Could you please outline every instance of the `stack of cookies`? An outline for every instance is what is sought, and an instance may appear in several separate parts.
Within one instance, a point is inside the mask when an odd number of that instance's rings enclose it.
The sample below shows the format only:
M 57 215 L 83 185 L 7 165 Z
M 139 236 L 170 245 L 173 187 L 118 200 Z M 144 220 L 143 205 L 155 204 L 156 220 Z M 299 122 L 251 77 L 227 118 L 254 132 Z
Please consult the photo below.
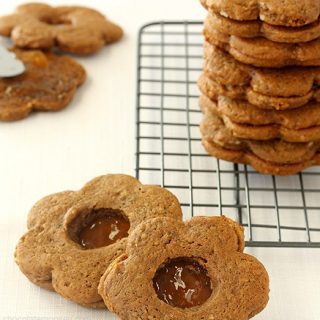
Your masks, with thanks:
M 302 1 L 290 0 L 283 1 L 271 0 L 265 1 L 253 0 L 240 3 L 236 0 L 200 0 L 209 13 L 204 24 L 205 43 L 204 48 L 204 71 L 198 82 L 201 93 L 200 104 L 204 116 L 201 127 L 203 145 L 210 154 L 218 158 L 237 163 L 251 164 L 257 171 L 267 174 L 287 175 L 296 173 L 310 166 L 320 164 L 320 97 L 319 93 L 320 75 L 320 2 L 311 0 Z

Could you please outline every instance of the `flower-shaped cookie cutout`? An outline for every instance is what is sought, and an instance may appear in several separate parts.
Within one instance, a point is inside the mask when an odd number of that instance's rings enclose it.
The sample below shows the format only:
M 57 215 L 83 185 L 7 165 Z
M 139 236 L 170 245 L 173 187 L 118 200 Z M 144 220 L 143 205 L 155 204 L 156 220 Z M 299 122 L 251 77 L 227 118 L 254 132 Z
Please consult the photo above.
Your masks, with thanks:
M 269 285 L 268 275 L 263 265 L 254 258 L 242 252 L 244 247 L 243 230 L 238 224 L 225 217 L 197 217 L 187 222 L 175 221 L 169 218 L 157 218 L 141 223 L 129 236 L 126 253 L 119 257 L 107 270 L 99 283 L 99 291 L 109 309 L 114 312 L 123 320 L 147 320 L 151 319 L 172 320 L 245 320 L 260 312 L 266 305 L 268 301 Z
M 15 259 L 21 270 L 32 282 L 44 288 L 54 290 L 64 297 L 87 307 L 105 307 L 102 299 L 97 290 L 100 278 L 111 263 L 125 251 L 127 236 L 138 224 L 147 219 L 157 217 L 170 217 L 172 221 L 181 220 L 182 216 L 180 205 L 175 196 L 168 191 L 156 186 L 143 185 L 135 179 L 126 175 L 107 175 L 96 178 L 88 183 L 79 191 L 75 192 L 69 191 L 50 195 L 41 200 L 32 208 L 28 218 L 28 231 L 20 240 L 15 251 Z
M 76 6 L 64 6 L 52 7 L 48 5 L 40 3 L 28 3 L 17 7 L 16 12 L 11 15 L 0 17 L 0 35 L 11 37 L 15 45 L 22 48 L 43 49 L 48 49 L 57 45 L 61 50 L 78 54 L 93 54 L 105 45 L 118 41 L 123 35 L 122 29 L 118 26 L 105 18 L 102 14 L 95 10 L 84 7 Z
M 84 69 L 79 63 L 68 57 L 56 55 L 52 53 L 47 53 L 37 50 L 27 50 L 14 49 L 12 50 L 20 60 L 24 63 L 26 70 L 22 75 L 10 78 L 0 78 L 0 121 L 12 121 L 22 119 L 28 116 L 32 110 L 47 111 L 55 111 L 63 109 L 70 103 L 74 96 L 78 87 L 86 80 L 86 74 Z

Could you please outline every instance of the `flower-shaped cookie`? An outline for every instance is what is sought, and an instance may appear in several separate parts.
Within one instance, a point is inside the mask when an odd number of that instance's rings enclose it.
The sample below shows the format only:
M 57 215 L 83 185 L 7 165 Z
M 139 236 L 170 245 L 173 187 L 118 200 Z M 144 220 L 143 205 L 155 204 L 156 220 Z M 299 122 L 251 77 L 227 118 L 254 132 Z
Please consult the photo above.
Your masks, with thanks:
M 250 21 L 254 20 L 263 21 L 272 25 L 292 27 L 300 27 L 317 21 L 320 15 L 320 2 L 313 0 L 305 0 L 301 1 L 293 0 L 252 0 L 248 1 L 234 0 L 200 0 L 203 6 L 210 11 L 218 13 L 225 17 L 241 21 L 246 20 Z
M 204 114 L 214 114 L 220 117 L 223 121 L 228 131 L 232 133 L 233 138 L 239 138 L 264 141 L 279 138 L 285 141 L 292 142 L 307 142 L 320 140 L 320 104 L 315 102 L 298 109 L 280 111 L 270 110 L 265 110 L 257 108 L 244 100 L 240 100 L 230 99 L 224 96 L 219 96 L 217 101 L 211 99 L 203 93 L 198 101 L 201 109 Z
M 210 25 L 215 29 L 223 33 L 228 33 L 239 37 L 250 38 L 263 37 L 274 42 L 287 43 L 309 42 L 320 37 L 320 23 L 319 19 L 315 22 L 302 27 L 286 27 L 274 25 L 258 20 L 237 21 L 233 19 L 227 18 L 210 10 Z
M 38 50 L 28 50 L 13 49 L 13 51 L 20 60 L 24 63 L 26 70 L 22 75 L 10 78 L 0 78 L 0 121 L 12 121 L 21 119 L 27 117 L 32 110 L 51 111 L 55 111 L 63 109 L 70 103 L 74 96 L 78 87 L 86 80 L 86 74 L 84 68 L 78 63 L 69 57 L 59 56 L 52 53 L 44 53 Z
M 15 45 L 22 48 L 48 49 L 57 45 L 61 50 L 78 54 L 91 54 L 101 49 L 104 45 L 118 41 L 122 37 L 123 33 L 121 28 L 107 19 L 99 12 L 85 7 L 75 6 L 66 6 L 52 7 L 48 5 L 40 3 L 29 3 L 17 7 L 16 12 L 11 15 L 0 17 L 0 35 L 11 37 Z
M 129 236 L 126 253 L 119 257 L 107 270 L 99 283 L 99 291 L 109 309 L 114 312 L 123 320 L 147 320 L 151 319 L 172 320 L 245 320 L 260 312 L 268 303 L 269 283 L 268 276 L 264 266 L 253 257 L 243 253 L 244 243 L 242 228 L 230 219 L 223 217 L 197 217 L 187 222 L 175 221 L 169 218 L 157 218 L 141 223 Z
M 288 66 L 299 66 L 320 67 L 320 37 L 314 40 L 306 43 L 296 43 L 292 44 L 288 43 L 277 43 L 261 37 L 251 39 L 239 37 L 233 35 L 221 33 L 215 29 L 212 29 L 206 19 L 203 33 L 206 41 L 210 43 L 210 44 L 228 52 L 234 59 L 244 64 L 252 65 L 256 67 L 271 68 L 280 68 Z
M 32 208 L 28 218 L 28 231 L 20 240 L 17 246 L 15 254 L 16 261 L 22 271 L 33 283 L 48 289 L 54 290 L 66 298 L 88 307 L 105 307 L 102 299 L 97 290 L 100 278 L 110 264 L 125 251 L 128 235 L 138 224 L 147 219 L 157 217 L 171 217 L 172 221 L 181 220 L 182 215 L 180 206 L 175 196 L 168 191 L 156 186 L 143 185 L 134 178 L 124 175 L 107 175 L 96 178 L 88 183 L 79 191 L 75 192 L 69 191 L 50 195 L 41 200 Z

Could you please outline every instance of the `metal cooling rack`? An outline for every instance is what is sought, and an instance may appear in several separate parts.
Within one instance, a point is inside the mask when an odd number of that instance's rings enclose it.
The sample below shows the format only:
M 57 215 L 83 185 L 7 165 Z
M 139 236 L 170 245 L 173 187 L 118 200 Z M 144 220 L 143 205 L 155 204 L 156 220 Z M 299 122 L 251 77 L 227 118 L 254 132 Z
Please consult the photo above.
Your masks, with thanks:
M 138 60 L 136 176 L 145 183 L 157 184 L 167 188 L 176 194 L 182 204 L 185 218 L 200 215 L 226 215 L 238 221 L 245 227 L 247 246 L 284 247 L 320 247 L 320 168 L 312 168 L 294 176 L 286 177 L 273 177 L 259 174 L 250 167 L 217 160 L 207 155 L 201 144 L 200 133 L 198 127 L 201 117 L 198 102 L 199 93 L 195 83 L 202 69 L 202 23 L 194 21 L 171 21 L 150 23 L 141 28 L 139 35 Z

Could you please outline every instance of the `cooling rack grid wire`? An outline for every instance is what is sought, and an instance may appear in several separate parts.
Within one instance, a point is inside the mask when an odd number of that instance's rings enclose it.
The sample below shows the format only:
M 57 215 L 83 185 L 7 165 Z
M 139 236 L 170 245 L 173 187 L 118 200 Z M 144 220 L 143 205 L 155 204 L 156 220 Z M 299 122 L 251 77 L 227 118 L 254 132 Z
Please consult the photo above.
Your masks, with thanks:
M 261 175 L 248 166 L 238 165 L 215 159 L 206 153 L 201 144 L 199 125 L 202 116 L 198 104 L 199 93 L 196 85 L 196 81 L 202 69 L 202 23 L 197 21 L 168 21 L 151 23 L 142 27 L 139 34 L 138 56 L 136 176 L 145 183 L 161 185 L 176 194 L 182 204 L 185 219 L 199 215 L 225 215 L 238 221 L 245 227 L 247 246 L 282 247 L 320 247 L 320 167 L 315 167 L 307 170 L 300 174 L 288 177 L 277 177 Z

